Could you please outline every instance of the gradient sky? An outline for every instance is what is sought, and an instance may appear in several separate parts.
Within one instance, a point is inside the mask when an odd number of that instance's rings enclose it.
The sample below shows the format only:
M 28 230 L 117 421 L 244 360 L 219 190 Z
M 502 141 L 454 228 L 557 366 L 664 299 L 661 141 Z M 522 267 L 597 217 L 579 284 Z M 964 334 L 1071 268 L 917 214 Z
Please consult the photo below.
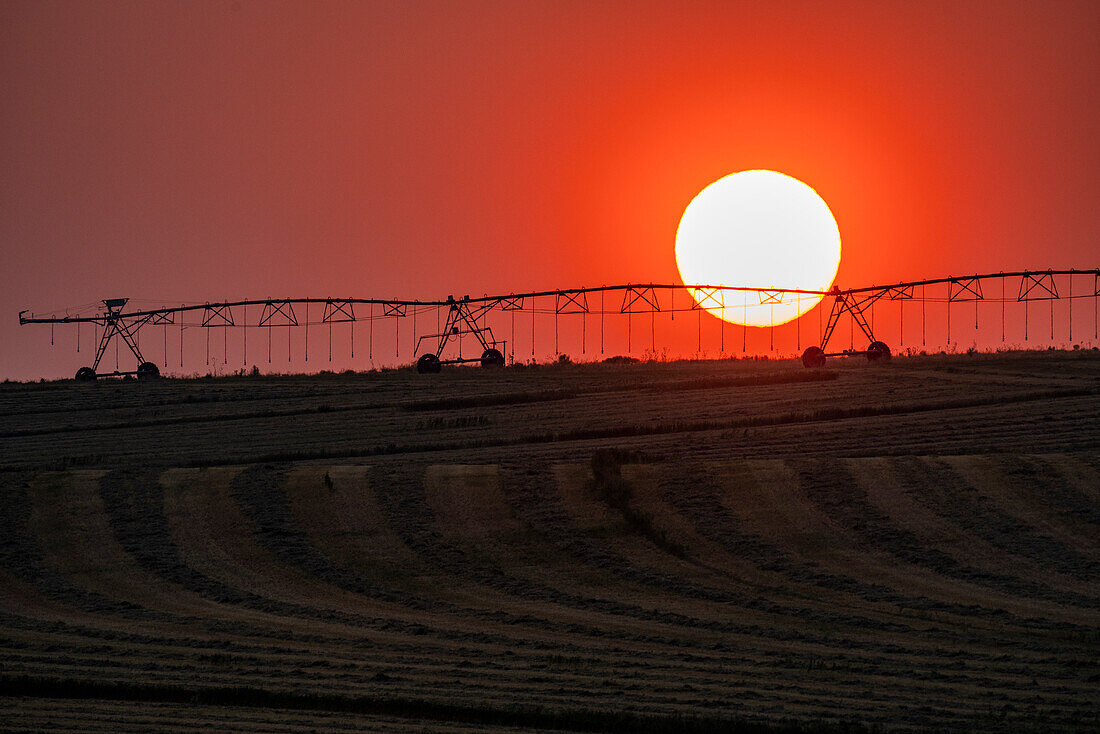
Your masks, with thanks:
M 371 3 L 43 2 L 0 2 L 0 169 L 1 377 L 70 376 L 80 363 L 70 348 L 50 350 L 48 328 L 16 326 L 19 309 L 45 310 L 118 296 L 169 302 L 276 296 L 438 297 L 625 282 L 675 282 L 674 237 L 682 209 L 701 188 L 727 173 L 754 168 L 778 169 L 815 187 L 836 215 L 844 246 L 837 282 L 843 286 L 1021 268 L 1088 268 L 1100 266 L 1100 50 L 1100 3 L 1092 2 L 447 2 Z

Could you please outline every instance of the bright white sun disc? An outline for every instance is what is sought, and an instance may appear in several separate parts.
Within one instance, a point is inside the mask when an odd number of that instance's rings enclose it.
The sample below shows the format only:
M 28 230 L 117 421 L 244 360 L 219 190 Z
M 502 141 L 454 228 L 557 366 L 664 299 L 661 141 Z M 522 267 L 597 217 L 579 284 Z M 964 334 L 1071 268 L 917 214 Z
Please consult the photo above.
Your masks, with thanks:
M 829 290 L 840 263 L 841 243 L 837 224 L 824 200 L 809 186 L 789 176 L 769 170 L 751 170 L 731 174 L 704 188 L 686 207 L 676 235 L 676 261 L 685 285 L 738 286 L 767 289 Z M 693 292 L 694 299 L 714 315 L 734 323 L 760 327 L 783 323 L 806 313 L 820 301 L 821 296 L 724 291 L 720 308 L 706 292 Z

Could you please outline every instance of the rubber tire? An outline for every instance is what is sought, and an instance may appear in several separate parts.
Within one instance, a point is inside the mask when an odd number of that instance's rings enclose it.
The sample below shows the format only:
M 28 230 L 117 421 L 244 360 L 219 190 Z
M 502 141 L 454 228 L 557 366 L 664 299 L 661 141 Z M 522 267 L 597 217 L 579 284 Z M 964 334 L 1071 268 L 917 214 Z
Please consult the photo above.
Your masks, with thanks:
M 498 350 L 494 348 L 489 348 L 484 351 L 481 357 L 481 363 L 482 367 L 493 368 L 505 366 L 505 359 L 503 354 Z
M 155 363 L 149 362 L 142 362 L 137 369 L 137 378 L 140 380 L 154 380 L 160 377 L 159 367 Z
M 819 368 L 824 366 L 826 361 L 826 355 L 820 347 L 815 346 L 811 346 L 804 351 L 802 357 L 802 362 L 806 368 Z
M 870 344 L 867 350 L 866 354 L 868 361 L 889 361 L 891 357 L 891 352 L 888 346 L 884 342 L 876 341 Z
M 75 380 L 78 382 L 94 382 L 97 378 L 95 371 L 90 367 L 85 366 L 78 369 L 75 376 Z
M 432 374 L 440 372 L 442 366 L 439 359 L 435 354 L 429 353 L 425 353 L 417 360 L 416 365 L 417 372 L 421 374 Z

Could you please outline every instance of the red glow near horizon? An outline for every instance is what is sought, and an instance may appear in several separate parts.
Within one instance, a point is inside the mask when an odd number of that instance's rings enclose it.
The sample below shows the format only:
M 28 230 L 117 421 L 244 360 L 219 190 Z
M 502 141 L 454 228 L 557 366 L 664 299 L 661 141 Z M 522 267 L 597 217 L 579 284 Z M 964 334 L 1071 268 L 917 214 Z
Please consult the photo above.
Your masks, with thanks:
M 833 211 L 845 246 L 836 282 L 844 287 L 997 270 L 1097 267 L 1100 226 L 1093 204 L 1100 196 L 1100 138 L 1094 132 L 1100 100 L 1100 7 L 1093 3 L 970 3 L 716 4 L 514 3 L 385 5 L 265 3 L 161 5 L 10 3 L 0 8 L 3 180 L 1 334 L 5 342 L 0 377 L 70 376 L 77 365 L 75 334 L 58 330 L 52 350 L 47 329 L 15 326 L 15 312 L 86 303 L 118 295 L 169 303 L 287 295 L 425 298 L 676 279 L 675 232 L 685 206 L 704 186 L 733 171 L 770 168 L 811 183 Z M 710 317 L 634 319 L 630 349 L 650 343 L 670 356 L 725 352 L 790 353 L 817 327 L 819 308 L 783 327 L 738 333 Z M 576 357 L 592 357 L 593 324 L 559 323 L 558 342 Z M 1023 313 L 1009 312 L 1006 337 L 970 329 L 975 345 L 1023 344 Z M 355 360 L 336 327 L 336 368 L 365 368 L 366 325 L 358 325 Z M 411 323 L 404 323 L 374 365 L 396 361 L 411 359 Z M 876 314 L 910 344 L 915 322 L 890 303 Z M 188 333 L 186 372 L 205 372 L 205 334 Z M 327 349 L 307 363 L 296 340 L 282 363 L 288 369 L 328 368 Z M 1055 343 L 1070 343 L 1068 303 L 1054 303 Z M 925 341 L 945 336 L 946 311 L 926 315 Z M 553 350 L 552 324 L 536 324 L 536 350 L 543 359 Z M 230 340 L 222 367 L 244 359 Z M 978 317 L 1001 318 L 995 304 L 980 304 Z M 163 336 L 149 331 L 142 343 L 163 350 Z M 1076 303 L 1077 318 L 1090 318 L 1090 307 Z

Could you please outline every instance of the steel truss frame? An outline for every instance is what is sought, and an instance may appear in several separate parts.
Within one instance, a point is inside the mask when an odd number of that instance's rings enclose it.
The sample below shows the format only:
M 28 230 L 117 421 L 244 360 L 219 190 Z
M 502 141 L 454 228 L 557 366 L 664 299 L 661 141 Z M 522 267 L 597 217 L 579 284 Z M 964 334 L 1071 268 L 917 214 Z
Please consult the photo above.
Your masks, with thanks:
M 486 353 L 504 345 L 494 337 L 491 328 L 482 322 L 483 317 L 496 307 L 502 310 L 522 310 L 522 297 L 518 298 L 519 306 L 514 299 L 506 306 L 503 298 L 489 301 L 471 301 L 468 295 L 461 299 L 456 299 L 452 296 L 444 303 L 448 308 L 448 315 L 443 329 L 440 333 L 423 335 L 417 339 L 416 353 L 420 353 L 420 347 L 424 340 L 437 340 L 435 350 L 424 353 L 434 355 L 436 364 L 481 361 Z M 478 341 L 484 350 L 482 356 L 477 358 L 459 358 L 443 361 L 441 357 L 448 343 L 465 334 L 472 334 Z M 392 311 L 391 315 L 405 316 L 404 310 L 399 313 Z
M 116 336 L 122 340 L 136 358 L 139 365 L 145 363 L 137 341 L 137 332 L 143 324 L 149 321 L 152 315 L 147 315 L 134 318 L 127 318 L 121 313 L 129 299 L 122 298 L 104 300 L 105 313 L 102 321 L 104 328 L 99 340 L 92 368 L 93 372 L 97 370 L 109 344 Z
M 756 293 L 760 305 L 782 303 L 785 296 L 816 296 L 833 299 L 819 347 L 811 347 L 823 356 L 842 316 L 849 316 L 871 345 L 887 346 L 876 339 L 868 312 L 879 299 L 917 301 L 946 300 L 947 304 L 987 300 L 981 285 L 985 280 L 1019 278 L 1016 301 L 1051 300 L 1074 297 L 1060 295 L 1055 277 L 1093 275 L 1093 287 L 1076 297 L 1100 297 L 1100 269 L 1003 272 L 941 278 L 846 289 L 834 286 L 830 291 L 698 284 L 631 284 L 539 291 L 506 295 L 420 300 L 349 298 L 296 298 L 241 300 L 126 311 L 127 298 L 105 299 L 101 310 L 94 315 L 34 316 L 23 310 L 19 314 L 20 325 L 90 323 L 104 327 L 91 370 L 94 376 L 111 341 L 122 340 L 141 366 L 145 364 L 136 336 L 144 325 L 167 324 L 202 327 L 295 326 L 310 324 L 298 320 L 295 305 L 323 304 L 321 324 L 350 323 L 376 318 L 375 305 L 380 307 L 382 318 L 405 318 L 425 308 L 447 308 L 447 319 L 441 333 L 421 335 L 416 341 L 415 354 L 433 354 L 437 362 L 479 362 L 479 358 L 441 360 L 449 342 L 466 334 L 473 335 L 485 351 L 480 361 L 491 351 L 498 357 L 505 343 L 497 339 L 484 319 L 491 311 L 535 311 L 536 298 L 554 298 L 554 316 L 614 313 L 590 308 L 589 294 L 621 293 L 618 314 L 654 313 L 726 308 L 727 293 Z M 686 308 L 664 307 L 661 292 L 674 304 L 675 291 L 689 292 Z M 926 298 L 925 288 L 946 283 L 946 299 Z M 247 306 L 261 306 L 260 318 L 253 324 L 246 323 Z M 870 354 L 869 350 L 840 352 L 835 354 Z M 358 313 L 355 306 L 367 306 L 367 317 Z M 435 347 L 422 352 L 425 339 Z M 189 324 L 186 318 L 198 317 Z
M 872 328 L 865 314 L 873 303 L 891 292 L 890 288 L 879 290 L 867 295 L 841 291 L 838 287 L 829 293 L 833 298 L 830 314 L 823 333 L 820 349 L 824 352 L 832 335 L 842 315 L 847 313 L 867 338 L 869 343 L 876 343 Z

